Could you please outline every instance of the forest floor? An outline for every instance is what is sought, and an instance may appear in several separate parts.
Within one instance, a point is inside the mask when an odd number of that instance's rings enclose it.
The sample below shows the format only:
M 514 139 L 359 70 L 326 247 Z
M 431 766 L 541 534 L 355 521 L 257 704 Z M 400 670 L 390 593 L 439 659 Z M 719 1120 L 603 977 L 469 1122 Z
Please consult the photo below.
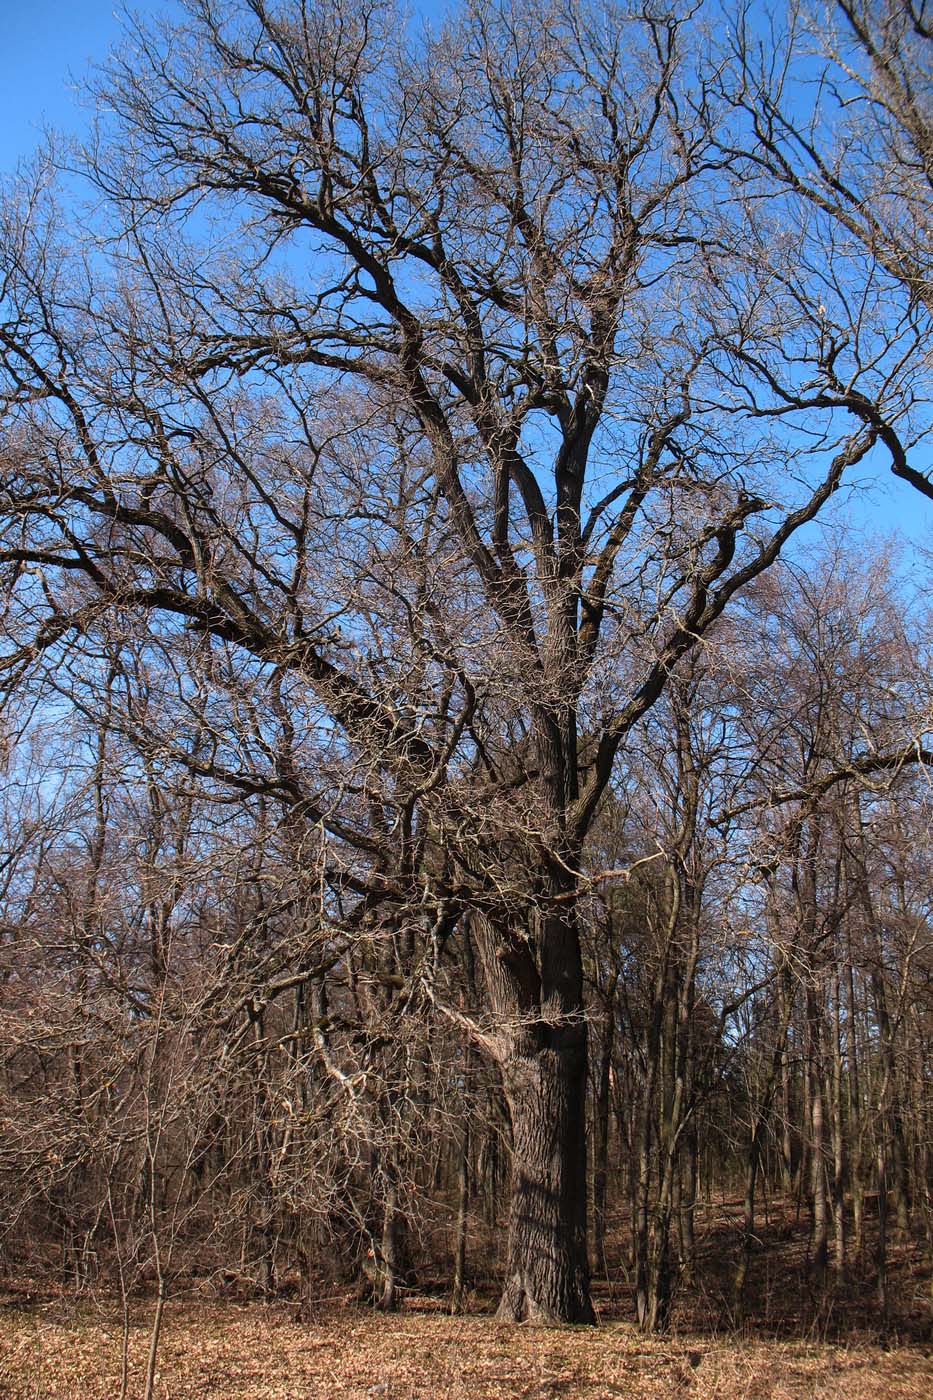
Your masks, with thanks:
M 265 1303 L 193 1286 L 168 1301 L 157 1364 L 156 1400 L 587 1400 L 679 1398 L 693 1400 L 929 1400 L 933 1397 L 933 1336 L 929 1263 L 919 1248 L 905 1244 L 891 1248 L 889 1322 L 883 1326 L 874 1301 L 870 1256 L 853 1267 L 850 1287 L 817 1290 L 808 1283 L 806 1227 L 788 1207 L 772 1212 L 753 1266 L 746 1325 L 737 1331 L 727 1305 L 736 1231 L 730 1203 L 723 1203 L 698 1233 L 698 1281 L 678 1289 L 669 1335 L 648 1340 L 631 1324 L 631 1288 L 625 1281 L 624 1238 L 614 1237 L 609 1273 L 615 1284 L 594 1284 L 600 1327 L 547 1329 L 501 1324 L 492 1316 L 495 1300 L 490 1277 L 478 1286 L 465 1316 L 449 1317 L 441 1280 L 432 1292 L 411 1291 L 399 1313 L 387 1317 L 346 1298 L 319 1302 L 303 1321 L 295 1299 Z M 104 1291 L 94 1300 L 21 1277 L 0 1285 L 0 1397 L 4 1400 L 120 1400 L 124 1332 L 119 1306 Z M 140 1298 L 129 1316 L 127 1400 L 141 1400 L 154 1308 Z
M 281 1305 L 178 1303 L 167 1306 L 155 1391 L 158 1400 L 376 1400 L 645 1400 L 661 1397 L 730 1400 L 926 1400 L 933 1394 L 933 1353 L 917 1342 L 887 1350 L 877 1344 L 676 1335 L 648 1341 L 630 1323 L 612 1322 L 597 1329 L 547 1329 L 501 1325 L 488 1316 L 453 1317 L 412 1306 L 390 1318 L 348 1308 L 324 1311 L 311 1323 L 297 1323 L 294 1309 Z M 54 1307 L 4 1311 L 0 1324 L 0 1395 L 11 1400 L 117 1400 L 121 1391 L 121 1329 L 119 1317 L 105 1310 L 73 1312 Z M 130 1329 L 128 1397 L 141 1396 L 148 1343 L 148 1318 L 141 1314 Z

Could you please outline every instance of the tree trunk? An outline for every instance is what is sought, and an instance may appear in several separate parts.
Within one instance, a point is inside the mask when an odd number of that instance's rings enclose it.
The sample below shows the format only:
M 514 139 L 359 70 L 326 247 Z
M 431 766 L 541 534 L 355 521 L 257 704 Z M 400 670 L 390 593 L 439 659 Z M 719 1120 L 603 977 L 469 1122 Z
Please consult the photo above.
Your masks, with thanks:
M 781 1061 L 781 1157 L 782 1181 L 785 1195 L 789 1201 L 795 1190 L 795 1157 L 792 1130 L 791 1080 L 790 1071 L 790 1051 L 785 1044 Z M 789 1020 L 789 1010 L 785 1007 L 784 1012 L 785 1018 Z
M 845 1279 L 847 1259 L 847 1240 L 845 1206 L 845 1177 L 846 1173 L 845 1128 L 843 1105 L 843 1067 L 841 999 L 841 982 L 837 963 L 833 984 L 833 1009 L 832 1076 L 833 1111 L 832 1122 L 833 1165 L 832 1197 L 835 1231 L 835 1271 L 837 1283 L 841 1283 Z
M 825 1283 L 828 1258 L 828 1232 L 825 1163 L 824 1090 L 823 1077 L 822 1028 L 815 989 L 808 987 L 807 998 L 810 1050 L 810 1152 L 810 1186 L 812 1221 L 811 1237 L 812 1255 L 812 1276 L 819 1287 Z
M 889 1300 L 887 1282 L 888 1193 L 888 1161 L 886 1136 L 887 1124 L 883 1116 L 879 1125 L 879 1136 L 876 1157 L 876 1177 L 878 1204 L 878 1229 L 876 1249 L 876 1262 L 877 1274 L 876 1281 L 877 1299 L 883 1323 L 887 1325 L 889 1313 Z
M 792 1010 L 792 1000 L 789 970 L 786 963 L 781 970 L 779 993 L 780 1020 L 769 1066 L 755 1112 L 746 1165 L 743 1207 L 743 1226 L 739 1253 L 733 1278 L 733 1294 L 734 1316 L 737 1322 L 743 1319 L 755 1234 L 756 1192 L 768 1122 L 779 1081 L 782 1089 L 782 1104 L 787 1105 L 788 1040 Z M 781 1159 L 783 1172 L 788 1169 L 787 1150 L 782 1150 Z M 781 1113 L 786 1128 L 787 1118 L 786 1109 Z
M 756 1191 L 764 1129 L 764 1106 L 758 1112 L 751 1139 L 746 1167 L 743 1206 L 743 1223 L 740 1247 L 733 1278 L 733 1303 L 734 1319 L 738 1324 L 744 1317 L 747 1284 L 755 1235 L 755 1215 Z
M 670 1240 L 671 1214 L 671 1202 L 666 1191 L 655 1211 L 650 1243 L 647 1285 L 644 1308 L 640 1312 L 638 1318 L 639 1325 L 646 1334 L 655 1335 L 666 1331 L 673 1297 L 673 1281 L 671 1275 Z
M 897 1236 L 901 1241 L 908 1240 L 910 1233 L 910 1210 L 911 1204 L 909 1178 L 908 1156 L 900 1097 L 896 1095 L 894 1101 L 895 1106 L 892 1127 L 892 1154 Z
M 507 1273 L 498 1317 L 515 1321 L 592 1323 L 594 1319 L 590 1302 L 586 1241 L 586 1158 L 584 1118 L 586 1075 L 586 1029 L 580 1025 L 546 1032 L 538 1052 L 514 1056 L 503 1063 L 503 1077 L 512 1120 L 513 1158 Z
M 856 997 L 852 947 L 850 931 L 847 963 L 848 1023 L 849 1029 L 848 1059 L 849 1063 L 848 1086 L 848 1105 L 851 1170 L 850 1174 L 853 1206 L 853 1245 L 856 1256 L 861 1260 L 863 1249 L 863 1202 L 864 1196 L 863 1161 L 863 1128 L 861 1104 L 861 1073 L 858 1055 L 858 1038 L 855 1030 L 859 1021 L 859 1010 Z
M 559 867 L 543 872 L 540 891 L 525 920 L 476 918 L 471 922 L 490 1004 L 498 1022 L 496 1034 L 482 1038 L 499 1065 L 511 1132 L 511 1192 L 506 1272 L 499 1314 L 500 1319 L 549 1323 L 593 1323 L 587 1251 L 587 1145 L 586 1140 L 587 1026 L 583 996 L 583 971 L 577 915 L 575 879 L 567 873 L 579 865 L 580 852 L 567 850 Z
M 695 1230 L 695 1215 L 697 1196 L 698 1133 L 695 1116 L 688 1130 L 686 1139 L 680 1202 L 681 1271 L 685 1282 L 694 1282 L 696 1255 Z
M 649 1210 L 651 1179 L 651 1154 L 653 1131 L 654 1088 L 657 1071 L 658 1022 L 660 1015 L 660 1004 L 657 1000 L 652 1015 L 653 1023 L 650 1035 L 646 1079 L 644 1090 L 638 1158 L 638 1175 L 633 1230 L 635 1273 L 635 1307 L 638 1324 L 644 1329 L 649 1315 L 649 1231 L 650 1215 Z
M 381 1245 L 381 1294 L 378 1300 L 381 1311 L 390 1312 L 397 1310 L 399 1302 L 398 1290 L 399 1276 L 399 1234 L 400 1224 L 398 1206 L 398 1193 L 393 1171 L 387 1183 L 384 1203 Z
M 606 998 L 606 1021 L 604 1026 L 596 1084 L 593 1129 L 593 1219 L 592 1223 L 593 1241 L 593 1270 L 605 1270 L 605 1239 L 610 1103 L 611 1069 L 614 1035 L 614 997 L 615 977 Z
M 470 1133 L 468 1127 L 464 1132 L 459 1156 L 457 1182 L 458 1199 L 455 1231 L 451 1311 L 456 1314 L 462 1310 L 465 1291 L 466 1259 L 470 1190 L 469 1158 L 470 1154 Z

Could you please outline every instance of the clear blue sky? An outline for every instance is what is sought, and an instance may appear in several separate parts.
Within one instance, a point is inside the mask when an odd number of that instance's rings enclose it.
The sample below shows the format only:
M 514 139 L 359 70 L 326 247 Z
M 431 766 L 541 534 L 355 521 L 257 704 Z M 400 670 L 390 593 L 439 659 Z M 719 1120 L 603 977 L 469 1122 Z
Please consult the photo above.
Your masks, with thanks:
M 80 89 L 91 65 L 102 60 L 121 35 L 122 7 L 119 0 L 0 0 L 0 172 L 7 173 L 32 153 L 41 140 L 45 125 L 69 135 L 78 135 L 87 128 L 90 114 Z M 910 540 L 933 544 L 933 505 L 906 485 L 891 479 L 885 465 L 876 475 L 877 486 L 850 513 L 857 528 L 882 535 L 898 529 Z M 130 0 L 129 8 L 143 15 L 165 14 L 172 9 L 171 0 Z M 422 0 L 411 8 L 435 16 L 445 8 L 442 0 Z
M 110 47 L 120 38 L 121 24 L 119 0 L 0 0 L 0 170 L 8 172 L 35 150 L 47 125 L 72 135 L 87 125 L 88 114 L 75 87 L 87 73 L 89 65 L 104 58 Z M 131 8 L 141 13 L 157 13 L 167 7 L 158 0 L 138 0 Z

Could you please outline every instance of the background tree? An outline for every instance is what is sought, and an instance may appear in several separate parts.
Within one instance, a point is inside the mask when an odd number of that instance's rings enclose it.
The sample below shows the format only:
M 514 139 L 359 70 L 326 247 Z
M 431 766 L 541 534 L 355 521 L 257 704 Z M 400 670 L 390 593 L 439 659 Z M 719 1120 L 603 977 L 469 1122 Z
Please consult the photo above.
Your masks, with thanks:
M 723 28 L 731 33 L 726 97 L 746 119 L 725 147 L 749 183 L 769 192 L 765 197 L 802 205 L 837 269 L 820 301 L 827 347 L 826 368 L 835 362 L 847 339 L 837 311 L 839 295 L 851 302 L 879 280 L 898 315 L 916 326 L 916 352 L 912 357 L 913 396 L 921 397 L 920 383 L 928 383 L 928 347 L 933 309 L 933 98 L 933 29 L 926 0 L 834 0 L 813 10 L 795 3 L 782 12 L 729 15 Z M 890 456 L 892 472 L 931 500 L 933 492 L 925 456 L 915 461 L 914 437 L 893 425 L 881 402 L 861 405 L 849 396 L 850 407 L 875 423 Z M 827 390 L 844 402 L 851 389 L 844 376 L 828 375 Z

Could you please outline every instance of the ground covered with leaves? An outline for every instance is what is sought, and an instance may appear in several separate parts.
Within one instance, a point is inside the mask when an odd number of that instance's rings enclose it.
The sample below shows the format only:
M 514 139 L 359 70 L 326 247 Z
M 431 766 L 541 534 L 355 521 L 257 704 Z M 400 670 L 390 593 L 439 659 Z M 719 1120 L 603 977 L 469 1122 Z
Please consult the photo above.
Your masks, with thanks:
M 727 1201 L 703 1220 L 698 1239 L 696 1276 L 677 1289 L 670 1335 L 648 1340 L 634 1327 L 625 1260 L 630 1241 L 621 1229 L 612 1232 L 609 1277 L 593 1280 L 599 1327 L 549 1329 L 501 1324 L 493 1317 L 497 1298 L 494 1238 L 475 1237 L 485 1265 L 475 1273 L 467 1316 L 448 1316 L 444 1271 L 408 1292 L 399 1314 L 377 1314 L 351 1295 L 325 1288 L 301 1309 L 295 1277 L 277 1302 L 255 1302 L 241 1286 L 212 1276 L 190 1279 L 166 1305 L 153 1400 L 598 1400 L 679 1397 L 688 1400 L 929 1400 L 933 1395 L 933 1282 L 927 1250 L 904 1241 L 889 1248 L 889 1317 L 879 1314 L 871 1267 L 876 1241 L 870 1230 L 845 1286 L 835 1280 L 818 1289 L 810 1278 L 807 1223 L 787 1203 L 772 1205 L 754 1264 L 745 1327 L 738 1333 L 729 1303 L 738 1203 Z M 102 1287 L 94 1297 L 49 1282 L 54 1270 L 8 1275 L 0 1284 L 0 1399 L 7 1400 L 142 1400 L 153 1315 L 152 1298 L 133 1296 L 126 1334 L 118 1301 Z M 126 1388 L 123 1382 L 124 1334 L 128 1342 Z
M 545 1329 L 498 1324 L 491 1316 L 452 1317 L 413 1304 L 391 1318 L 357 1308 L 328 1306 L 309 1322 L 296 1321 L 295 1310 L 283 1305 L 186 1302 L 168 1304 L 155 1393 L 159 1400 L 415 1400 L 602 1400 L 609 1397 L 697 1397 L 850 1400 L 927 1400 L 933 1392 L 933 1352 L 920 1342 L 891 1348 L 866 1343 L 832 1344 L 817 1341 L 741 1340 L 733 1336 L 683 1335 L 646 1341 L 630 1323 L 610 1322 L 598 1328 Z M 121 1392 L 122 1325 L 118 1313 L 106 1307 L 74 1309 L 55 1302 L 0 1307 L 0 1395 L 11 1400 L 117 1400 Z M 129 1330 L 129 1400 L 142 1395 L 151 1320 L 141 1308 Z

